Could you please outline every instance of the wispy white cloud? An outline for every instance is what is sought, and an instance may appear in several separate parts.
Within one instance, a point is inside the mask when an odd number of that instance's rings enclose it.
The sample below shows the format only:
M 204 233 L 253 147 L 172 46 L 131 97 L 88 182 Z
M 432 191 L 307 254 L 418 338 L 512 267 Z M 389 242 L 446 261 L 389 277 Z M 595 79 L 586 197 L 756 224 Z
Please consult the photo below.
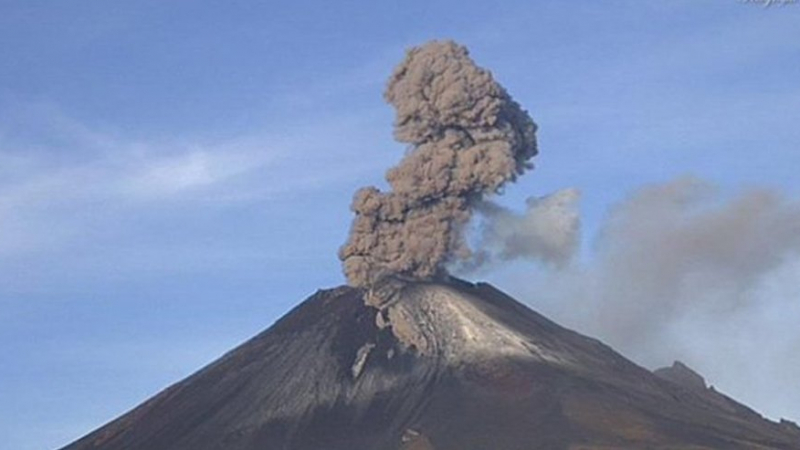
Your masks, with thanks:
M 52 249 L 76 235 L 93 230 L 88 224 L 100 216 L 135 217 L 143 211 L 151 211 L 171 202 L 179 202 L 184 209 L 234 206 L 245 202 L 266 201 L 286 194 L 324 188 L 359 176 L 373 167 L 374 160 L 347 157 L 365 149 L 355 145 L 348 148 L 343 142 L 345 136 L 364 126 L 365 117 L 326 119 L 309 125 L 309 130 L 300 129 L 266 132 L 215 140 L 198 137 L 184 137 L 147 141 L 128 138 L 122 134 L 94 129 L 68 117 L 54 107 L 22 107 L 23 114 L 9 115 L 16 129 L 0 126 L 0 253 L 7 257 L 11 254 L 37 250 Z
M 142 161 L 132 162 L 126 169 L 126 176 L 116 185 L 119 195 L 153 199 L 166 198 L 203 189 L 214 189 L 235 178 L 256 171 L 268 169 L 286 155 L 283 149 L 261 150 L 257 142 L 250 145 L 237 143 L 225 143 L 214 148 L 204 148 L 192 145 L 181 153 L 164 157 L 146 158 Z

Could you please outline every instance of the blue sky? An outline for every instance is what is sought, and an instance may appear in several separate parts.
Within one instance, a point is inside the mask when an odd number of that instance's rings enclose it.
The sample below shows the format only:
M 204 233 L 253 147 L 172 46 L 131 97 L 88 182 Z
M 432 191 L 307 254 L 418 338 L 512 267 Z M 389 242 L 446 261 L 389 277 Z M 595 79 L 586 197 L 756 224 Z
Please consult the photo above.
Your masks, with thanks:
M 538 168 L 506 192 L 508 206 L 565 187 L 579 187 L 588 241 L 609 206 L 640 185 L 691 173 L 731 190 L 758 184 L 798 198 L 800 84 L 800 4 L 765 6 L 734 0 L 566 2 L 510 1 L 494 4 L 476 1 L 277 1 L 0 1 L 0 261 L 0 450 L 29 450 L 60 447 L 132 407 L 266 327 L 316 289 L 343 283 L 335 252 L 344 241 L 351 217 L 347 206 L 356 187 L 382 183 L 383 170 L 399 159 L 405 149 L 391 139 L 392 110 L 381 101 L 384 81 L 407 47 L 435 38 L 452 38 L 468 46 L 478 64 L 489 68 L 540 125 Z M 763 397 L 757 410 L 800 418 L 800 409 L 779 409 Z M 485 278 L 500 283 L 504 277 L 490 273 Z

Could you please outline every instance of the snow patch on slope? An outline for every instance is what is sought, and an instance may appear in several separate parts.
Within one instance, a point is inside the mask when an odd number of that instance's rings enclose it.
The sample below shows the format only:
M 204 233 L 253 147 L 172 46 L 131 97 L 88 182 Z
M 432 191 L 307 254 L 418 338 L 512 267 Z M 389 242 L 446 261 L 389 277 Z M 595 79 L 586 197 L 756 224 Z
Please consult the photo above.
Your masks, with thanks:
M 559 365 L 574 365 L 575 361 L 567 354 L 549 348 L 541 342 L 535 342 L 521 333 L 505 325 L 487 314 L 482 306 L 483 300 L 445 285 L 437 284 L 414 284 L 405 286 L 387 301 L 379 305 L 377 321 L 380 327 L 391 326 L 394 334 L 406 347 L 414 349 L 424 355 L 436 356 L 453 365 L 461 363 L 504 357 L 509 357 L 546 362 Z

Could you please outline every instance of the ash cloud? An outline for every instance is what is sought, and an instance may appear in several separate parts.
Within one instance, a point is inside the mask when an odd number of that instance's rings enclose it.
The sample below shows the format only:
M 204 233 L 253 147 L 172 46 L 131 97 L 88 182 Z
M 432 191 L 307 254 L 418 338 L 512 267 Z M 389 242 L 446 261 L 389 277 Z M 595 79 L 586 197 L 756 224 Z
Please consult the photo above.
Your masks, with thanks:
M 683 360 L 725 391 L 776 417 L 780 415 L 796 418 L 796 405 L 800 403 L 800 393 L 793 389 L 800 374 L 797 347 L 800 343 L 800 281 L 800 204 L 766 189 L 750 189 L 728 196 L 710 184 L 694 178 L 685 178 L 641 188 L 610 210 L 603 223 L 593 250 L 583 263 L 524 277 L 524 286 L 515 282 L 523 295 L 560 322 L 600 338 L 633 359 L 652 368 L 669 364 L 675 359 Z
M 545 196 L 528 198 L 526 202 L 526 211 L 521 214 L 491 202 L 484 202 L 478 208 L 482 221 L 479 240 L 472 257 L 460 268 L 460 272 L 467 273 L 492 266 L 498 263 L 519 259 L 530 260 L 557 267 L 565 267 L 570 263 L 579 247 L 581 226 L 578 205 L 581 193 L 576 189 L 569 188 Z
M 410 50 L 391 76 L 384 97 L 396 110 L 394 138 L 410 145 L 409 151 L 399 164 L 389 170 L 386 178 L 392 190 L 383 192 L 374 187 L 361 188 L 355 195 L 351 208 L 356 215 L 347 241 L 339 253 L 348 282 L 355 286 L 369 286 L 385 275 L 398 275 L 419 279 L 428 279 L 444 275 L 448 263 L 470 257 L 471 252 L 463 236 L 464 227 L 485 196 L 496 193 L 504 186 L 532 167 L 529 161 L 537 152 L 535 123 L 493 78 L 490 72 L 475 65 L 466 48 L 451 41 L 434 41 Z
M 541 197 L 529 197 L 526 201 L 526 210 L 520 213 L 488 200 L 476 205 L 477 218 L 475 227 L 468 233 L 472 238 L 474 251 L 468 257 L 448 266 L 450 270 L 459 276 L 474 276 L 502 266 L 509 261 L 520 260 L 532 261 L 546 267 L 562 269 L 567 267 L 573 260 L 579 249 L 580 241 L 581 221 L 578 207 L 581 195 L 579 190 L 569 187 Z
M 597 325 L 604 327 L 603 334 L 611 336 L 618 342 L 638 342 L 643 344 L 656 338 L 657 332 L 670 324 L 670 319 L 681 317 L 691 311 L 725 315 L 747 306 L 752 300 L 750 294 L 764 275 L 775 269 L 800 250 L 800 207 L 767 190 L 749 190 L 726 200 L 710 185 L 694 178 L 683 178 L 672 182 L 643 188 L 612 210 L 599 237 L 596 258 L 591 269 L 596 299 L 590 303 L 598 308 L 594 317 Z

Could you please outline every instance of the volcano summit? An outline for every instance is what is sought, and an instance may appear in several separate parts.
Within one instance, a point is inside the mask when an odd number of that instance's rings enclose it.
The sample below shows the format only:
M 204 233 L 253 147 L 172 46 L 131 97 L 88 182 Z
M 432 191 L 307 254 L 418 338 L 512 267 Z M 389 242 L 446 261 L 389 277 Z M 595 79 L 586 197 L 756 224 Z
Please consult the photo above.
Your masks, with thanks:
M 453 279 L 439 282 L 386 281 L 371 292 L 358 288 L 342 287 L 317 292 L 266 331 L 128 413 L 63 449 L 68 450 L 221 450 L 373 450 L 694 449 L 800 449 L 800 429 L 789 422 L 773 423 L 712 389 L 678 383 L 637 366 L 598 341 L 563 328 L 487 284 L 473 284 Z
M 381 450 L 775 449 L 800 450 L 800 430 L 790 422 L 774 423 L 706 386 L 702 377 L 681 364 L 655 374 L 632 363 L 602 343 L 559 326 L 487 284 L 473 284 L 450 277 L 446 268 L 457 262 L 480 263 L 463 234 L 473 214 L 482 210 L 487 220 L 504 215 L 488 199 L 532 167 L 529 160 L 538 152 L 534 122 L 487 71 L 475 65 L 465 48 L 452 42 L 434 42 L 410 50 L 389 80 L 385 98 L 396 108 L 395 137 L 410 147 L 401 163 L 387 172 L 388 192 L 370 186 L 357 192 L 352 207 L 355 216 L 349 238 L 339 253 L 349 285 L 316 293 L 266 331 L 109 424 L 63 449 L 68 450 Z M 554 255 L 563 263 L 561 247 L 570 247 L 577 224 L 570 214 L 554 214 L 556 226 L 534 227 L 533 245 L 523 246 L 512 232 L 507 257 L 521 253 Z M 576 194 L 561 195 L 529 204 L 535 214 L 571 202 Z

